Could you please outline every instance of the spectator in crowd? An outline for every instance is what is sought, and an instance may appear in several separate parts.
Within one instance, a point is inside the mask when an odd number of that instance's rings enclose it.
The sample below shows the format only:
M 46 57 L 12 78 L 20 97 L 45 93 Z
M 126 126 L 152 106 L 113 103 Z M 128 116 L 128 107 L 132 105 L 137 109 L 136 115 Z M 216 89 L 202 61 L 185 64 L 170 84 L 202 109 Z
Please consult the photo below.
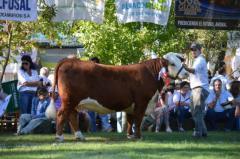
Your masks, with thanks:
M 20 69 L 18 72 L 18 86 L 17 86 L 19 93 L 19 94 L 20 114 L 30 114 L 31 112 L 31 106 L 32 100 L 36 93 L 37 88 L 40 86 L 42 86 L 42 82 L 41 82 L 37 72 L 30 56 L 26 55 L 25 55 L 21 57 L 22 64 Z
M 190 86 L 192 90 L 191 102 L 191 111 L 193 119 L 195 123 L 195 129 L 193 133 L 193 137 L 206 137 L 207 135 L 207 130 L 204 119 L 206 103 L 206 100 L 208 96 L 209 92 L 208 87 L 209 89 L 208 75 L 207 64 L 205 58 L 202 54 L 201 49 L 202 49 L 200 44 L 196 43 L 192 43 L 191 47 L 191 50 L 194 60 L 192 67 L 192 68 L 189 67 L 185 64 L 183 64 L 184 68 L 190 73 Z
M 176 106 L 175 110 L 176 110 L 178 125 L 178 130 L 181 132 L 185 131 L 184 130 L 183 126 L 184 120 L 185 118 L 189 118 L 191 117 L 190 108 L 190 98 L 191 94 L 190 87 L 189 83 L 186 81 L 182 81 L 180 85 L 180 91 L 174 93 L 173 98 L 173 102 L 174 102 Z
M 112 131 L 112 127 L 110 123 L 110 114 L 100 114 L 99 117 L 101 120 L 102 131 L 107 132 L 111 132 Z
M 166 129 L 165 130 L 170 133 L 172 132 L 172 130 L 169 123 L 169 117 L 170 113 L 174 108 L 175 106 L 173 102 L 173 90 L 174 90 L 172 85 L 169 85 L 168 88 L 167 88 L 164 90 L 163 91 L 159 97 L 157 104 L 157 108 L 155 110 L 156 113 L 160 113 L 158 114 L 156 114 L 156 125 L 155 132 L 159 132 L 160 129 L 163 121 L 164 121 Z
M 220 79 L 222 82 L 222 89 L 226 89 L 225 90 L 229 89 L 230 85 L 229 87 L 230 81 L 227 76 L 226 71 L 226 65 L 224 61 L 221 61 L 219 65 L 220 67 L 217 72 L 217 73 L 211 80 L 210 85 L 210 89 L 213 89 L 213 81 L 216 79 Z
M 231 62 L 232 69 L 234 73 L 233 74 L 234 79 L 236 79 L 240 78 L 240 48 L 236 49 L 236 54 L 233 58 Z
M 49 91 L 50 89 L 52 84 L 50 80 L 48 79 L 49 73 L 49 69 L 46 67 L 42 67 L 40 70 L 40 76 L 39 74 L 40 78 L 40 79 L 42 82 L 43 86 L 47 87 Z
M 37 93 L 37 97 L 34 97 L 32 100 L 32 107 L 31 114 L 22 114 L 20 117 L 17 131 L 17 135 L 29 134 L 30 133 L 37 127 L 41 124 L 47 119 L 45 116 L 45 112 L 47 108 L 50 103 L 50 98 L 48 94 L 48 90 L 45 88 L 43 87 L 39 89 Z
M 233 97 L 230 92 L 222 88 L 222 82 L 220 79 L 216 79 L 213 81 L 213 85 L 214 89 L 209 91 L 211 92 L 210 93 L 207 102 L 208 108 L 206 118 L 210 125 L 211 130 L 216 130 L 217 126 L 216 127 L 216 122 L 220 120 L 227 120 L 225 128 L 226 131 L 230 131 L 233 127 L 234 121 L 234 111 L 235 109 L 231 107 L 227 109 L 223 107 L 230 104 L 230 103 L 228 102 L 233 100 Z
M 236 108 L 235 109 L 235 115 L 234 113 L 236 120 L 236 129 L 239 130 L 240 130 L 240 81 L 233 81 L 231 84 L 231 86 L 230 91 L 234 98 L 233 103 L 233 104 Z

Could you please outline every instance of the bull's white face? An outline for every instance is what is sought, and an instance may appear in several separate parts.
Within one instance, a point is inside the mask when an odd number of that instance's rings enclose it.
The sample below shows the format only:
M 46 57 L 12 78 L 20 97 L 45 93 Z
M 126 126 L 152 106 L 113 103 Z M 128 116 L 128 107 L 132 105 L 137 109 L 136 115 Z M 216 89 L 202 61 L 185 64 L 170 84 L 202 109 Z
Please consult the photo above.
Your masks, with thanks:
M 182 79 L 184 79 L 188 77 L 188 72 L 183 68 L 182 67 L 182 62 L 179 57 L 183 58 L 184 57 L 180 54 L 176 53 L 174 53 L 171 52 L 163 56 L 165 60 L 166 59 L 169 62 L 168 67 L 168 71 L 170 76 Z

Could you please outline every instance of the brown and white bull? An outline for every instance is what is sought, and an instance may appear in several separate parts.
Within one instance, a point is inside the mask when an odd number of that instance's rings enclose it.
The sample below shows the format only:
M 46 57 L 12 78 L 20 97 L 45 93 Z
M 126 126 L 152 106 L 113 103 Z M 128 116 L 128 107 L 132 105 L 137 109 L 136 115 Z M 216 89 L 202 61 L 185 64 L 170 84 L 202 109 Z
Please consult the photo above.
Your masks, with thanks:
M 127 121 L 128 123 L 127 134 L 129 138 L 140 138 L 141 136 L 140 128 L 143 117 L 148 104 L 155 92 L 162 89 L 164 85 L 163 79 L 158 80 L 159 73 L 162 68 L 166 68 L 170 77 L 186 78 L 188 74 L 182 66 L 180 54 L 172 53 L 168 53 L 161 58 L 149 60 L 142 63 L 122 66 L 114 66 L 99 64 L 89 61 L 81 61 L 77 59 L 65 59 L 58 64 L 55 70 L 55 74 L 54 91 L 56 86 L 57 86 L 62 103 L 61 107 L 57 115 L 57 127 L 56 138 L 61 141 L 63 140 L 63 125 L 65 121 L 69 121 L 71 127 L 74 132 L 77 139 L 84 140 L 84 138 L 79 129 L 77 114 L 79 109 L 86 108 L 103 114 L 120 111 L 125 111 L 127 114 Z M 54 113 L 54 106 L 49 106 L 46 115 L 51 118 Z M 135 124 L 135 130 L 133 133 L 132 128 L 133 124 Z

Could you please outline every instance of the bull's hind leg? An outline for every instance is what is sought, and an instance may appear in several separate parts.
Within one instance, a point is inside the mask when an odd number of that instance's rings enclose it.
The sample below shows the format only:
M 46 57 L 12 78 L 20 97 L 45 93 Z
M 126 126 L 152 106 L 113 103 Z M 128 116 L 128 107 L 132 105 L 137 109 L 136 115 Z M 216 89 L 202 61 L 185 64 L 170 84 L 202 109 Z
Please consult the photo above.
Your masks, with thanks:
M 75 111 L 71 111 L 69 115 L 69 123 L 71 127 L 74 132 L 75 136 L 76 139 L 80 140 L 84 141 L 82 140 L 86 140 L 85 139 L 81 132 L 79 128 L 79 123 L 78 112 L 74 110 Z
M 56 131 L 57 129 L 56 136 L 56 140 L 60 141 L 61 143 L 64 139 L 63 132 L 63 127 L 65 122 L 67 118 L 68 113 L 66 110 L 65 112 L 62 106 L 58 112 L 57 117 Z
M 132 127 L 133 129 L 133 115 L 131 114 L 127 114 L 127 124 L 128 122 L 127 129 L 127 137 L 130 139 L 133 134 Z

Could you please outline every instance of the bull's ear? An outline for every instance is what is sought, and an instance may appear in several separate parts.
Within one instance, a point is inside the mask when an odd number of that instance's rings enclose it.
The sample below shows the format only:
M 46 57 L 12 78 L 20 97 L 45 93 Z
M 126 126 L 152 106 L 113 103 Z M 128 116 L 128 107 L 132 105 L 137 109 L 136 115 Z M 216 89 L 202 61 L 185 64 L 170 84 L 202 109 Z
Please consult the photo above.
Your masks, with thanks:
M 168 60 L 168 54 L 167 54 L 162 57 L 166 60 Z
M 172 62 L 171 63 L 172 59 L 171 61 L 171 55 L 170 57 L 171 53 L 169 53 L 165 55 L 164 54 L 163 58 L 166 62 L 165 61 L 165 66 L 167 66 L 171 64 Z

